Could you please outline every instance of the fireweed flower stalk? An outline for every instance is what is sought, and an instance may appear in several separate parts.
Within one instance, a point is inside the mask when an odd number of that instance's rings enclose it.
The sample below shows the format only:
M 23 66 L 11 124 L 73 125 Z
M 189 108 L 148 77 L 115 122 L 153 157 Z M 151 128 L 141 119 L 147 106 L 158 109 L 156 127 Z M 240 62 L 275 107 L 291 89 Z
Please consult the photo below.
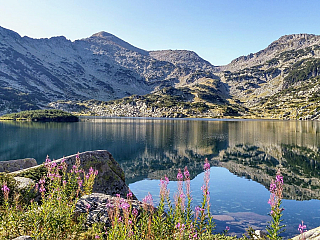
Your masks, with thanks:
M 201 207 L 196 207 L 196 212 L 195 210 L 196 217 L 195 221 L 197 221 L 199 215 L 199 222 L 195 222 L 198 224 L 199 231 L 200 233 L 207 232 L 211 233 L 214 229 L 215 228 L 215 224 L 211 215 L 210 210 L 210 202 L 209 204 L 210 198 L 209 188 L 210 172 L 210 163 L 209 163 L 207 158 L 206 157 L 205 162 L 203 167 L 204 169 L 204 184 L 201 188 L 203 192 L 203 199 Z M 205 213 L 205 209 L 207 210 Z
M 185 184 L 187 200 L 186 215 L 186 221 L 187 225 L 190 225 L 191 221 L 191 213 L 192 215 L 191 206 L 191 202 L 192 200 L 191 195 L 190 178 L 190 174 L 188 170 L 187 165 L 184 170 Z
M 83 186 L 84 194 L 89 194 L 91 190 L 94 183 L 94 181 L 96 177 L 98 174 L 98 170 L 94 170 L 92 169 L 94 168 L 90 167 L 89 172 L 86 174 L 85 175 Z
M 86 230 L 83 227 L 86 220 L 86 213 L 78 215 L 75 220 L 74 212 L 76 203 L 78 199 L 76 195 L 77 188 L 73 188 L 72 186 L 78 186 L 78 181 L 84 181 L 85 176 L 79 174 L 84 172 L 77 167 L 77 174 L 75 171 L 62 173 L 63 169 L 67 170 L 64 162 L 59 163 L 52 162 L 48 157 L 45 166 L 47 169 L 47 175 L 43 176 L 37 184 L 36 183 L 35 189 L 41 196 L 40 202 L 32 201 L 27 206 L 23 206 L 22 211 L 11 211 L 2 217 L 0 211 L 0 239 L 11 239 L 23 235 L 29 235 L 35 239 L 80 239 L 80 235 Z M 1 220 L 3 219 L 15 219 L 15 231 L 11 231 L 10 222 Z M 17 209 L 12 207 L 9 209 Z
M 276 181 L 272 180 L 272 181 L 270 185 L 270 198 L 268 202 L 270 204 L 271 208 L 270 215 L 272 218 L 272 220 L 267 228 L 268 234 L 268 238 L 276 240 L 281 239 L 283 238 L 279 235 L 286 230 L 284 229 L 285 225 L 281 225 L 282 220 L 281 218 L 283 214 L 282 213 L 284 209 L 281 206 L 282 199 L 283 185 L 283 177 L 281 174 L 280 169 L 279 169 L 276 176 Z
M 304 240 L 305 240 L 304 232 L 308 231 L 305 229 L 307 228 L 306 225 L 305 226 L 303 220 L 301 224 L 299 224 L 298 231 L 300 232 L 301 238 L 299 239 Z
M 195 216 L 188 217 L 188 206 L 191 206 L 190 174 L 186 167 L 183 173 L 180 169 L 177 174 L 178 186 L 178 192 L 175 201 L 176 205 L 172 207 L 170 202 L 168 186 L 170 180 L 166 177 L 160 180 L 160 201 L 159 205 L 156 209 L 152 207 L 153 203 L 152 197 L 149 193 L 143 200 L 143 204 L 142 211 L 130 207 L 130 201 L 128 200 L 129 205 L 118 198 L 118 202 L 113 202 L 113 207 L 109 204 L 108 213 L 111 224 L 109 228 L 104 230 L 106 239 L 173 239 L 181 239 L 185 240 L 194 239 L 210 239 L 215 236 L 212 233 L 214 226 L 213 218 L 210 214 L 210 206 L 208 206 L 209 192 L 210 166 L 207 158 L 204 165 L 205 173 L 203 191 L 203 201 L 201 206 L 196 207 L 195 212 Z M 189 204 L 186 206 L 181 202 L 186 200 L 187 196 Z M 183 191 L 183 184 L 185 184 L 185 194 Z M 221 239 L 225 239 L 223 235 L 219 235 Z M 191 209 L 189 214 L 192 215 Z M 130 211 L 126 211 L 131 208 Z
M 3 185 L 1 189 L 3 193 L 4 197 L 5 204 L 6 203 L 8 203 L 9 194 L 10 190 L 7 185 L 7 182 L 5 181 L 4 180 Z
M 177 194 L 175 194 L 175 212 L 176 218 L 177 216 L 176 222 L 182 222 L 184 210 L 185 210 L 185 195 L 183 189 L 183 175 L 181 171 L 181 169 L 178 170 L 177 178 L 178 190 Z

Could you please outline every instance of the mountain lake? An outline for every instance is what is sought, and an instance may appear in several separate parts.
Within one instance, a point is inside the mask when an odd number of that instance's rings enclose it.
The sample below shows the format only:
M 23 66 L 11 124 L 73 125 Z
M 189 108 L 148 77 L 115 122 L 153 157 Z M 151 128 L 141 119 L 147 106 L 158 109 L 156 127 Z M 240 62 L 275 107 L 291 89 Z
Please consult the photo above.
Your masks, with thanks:
M 183 119 L 122 118 L 83 117 L 80 122 L 68 123 L 0 122 L 0 161 L 31 157 L 36 159 L 38 163 L 43 163 L 47 155 L 54 159 L 90 150 L 108 150 L 124 170 L 127 184 L 140 201 L 150 192 L 156 205 L 159 201 L 159 180 L 166 175 L 171 179 L 169 185 L 172 202 L 174 193 L 177 189 L 176 175 L 178 170 L 187 166 L 191 176 L 191 191 L 194 207 L 202 203 L 203 164 L 206 157 L 210 163 L 210 196 L 211 212 L 214 216 L 217 232 L 223 231 L 226 226 L 230 227 L 230 234 L 242 235 L 249 226 L 259 229 L 265 229 L 271 219 L 269 215 L 270 209 L 268 202 L 270 195 L 269 189 L 270 181 L 274 178 L 278 167 L 280 166 L 284 177 L 283 222 L 287 228 L 283 235 L 287 238 L 298 234 L 298 226 L 303 220 L 308 230 L 320 226 L 320 121 L 240 120 Z

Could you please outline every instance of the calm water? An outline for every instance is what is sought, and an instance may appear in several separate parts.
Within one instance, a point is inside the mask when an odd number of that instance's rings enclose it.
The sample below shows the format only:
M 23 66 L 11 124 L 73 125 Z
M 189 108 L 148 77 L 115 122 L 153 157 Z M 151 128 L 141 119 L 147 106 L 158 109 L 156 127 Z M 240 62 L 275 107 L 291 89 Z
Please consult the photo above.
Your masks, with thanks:
M 159 202 L 159 179 L 165 175 L 174 180 L 178 169 L 188 166 L 192 178 L 191 185 L 194 206 L 201 202 L 201 188 L 203 181 L 203 174 L 202 167 L 204 159 L 208 158 L 212 166 L 210 182 L 211 206 L 212 212 L 215 216 L 217 225 L 217 231 L 222 231 L 228 225 L 233 233 L 241 234 L 249 226 L 263 229 L 269 220 L 268 213 L 270 209 L 267 203 L 269 196 L 268 186 L 278 167 L 282 166 L 285 184 L 283 206 L 285 209 L 283 218 L 287 229 L 286 234 L 290 236 L 298 233 L 297 228 L 302 219 L 309 229 L 320 226 L 320 122 L 278 121 L 230 121 L 187 120 L 112 118 L 103 119 L 99 118 L 92 118 L 76 123 L 54 123 L 0 122 L 0 161 L 30 157 L 35 158 L 39 163 L 43 162 L 47 154 L 52 158 L 56 159 L 79 152 L 90 150 L 105 149 L 110 151 L 125 171 L 127 183 L 137 197 L 141 200 L 148 192 L 152 193 L 155 202 Z M 171 181 L 169 186 L 172 193 L 176 190 L 176 182 Z

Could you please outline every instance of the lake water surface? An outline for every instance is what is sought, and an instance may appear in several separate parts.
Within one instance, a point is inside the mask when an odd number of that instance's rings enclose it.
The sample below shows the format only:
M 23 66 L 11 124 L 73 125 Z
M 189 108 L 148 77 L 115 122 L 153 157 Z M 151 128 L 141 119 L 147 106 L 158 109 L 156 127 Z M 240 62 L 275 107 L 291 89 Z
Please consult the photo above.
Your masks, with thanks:
M 188 166 L 192 179 L 191 186 L 194 207 L 200 203 L 202 195 L 201 187 L 203 183 L 203 162 L 207 157 L 211 164 L 210 192 L 212 213 L 216 217 L 217 231 L 221 231 L 228 225 L 231 233 L 242 234 L 248 226 L 264 229 L 270 219 L 268 215 L 270 208 L 267 203 L 269 196 L 268 186 L 275 175 L 277 168 L 281 167 L 284 178 L 284 199 L 282 205 L 285 209 L 283 217 L 286 226 L 286 236 L 292 236 L 298 233 L 297 228 L 302 219 L 309 229 L 320 226 L 320 122 L 304 121 L 252 121 L 181 119 L 104 118 L 87 118 L 77 123 L 0 122 L 0 161 L 30 157 L 35 158 L 39 163 L 43 162 L 47 154 L 52 158 L 56 159 L 79 152 L 102 149 L 108 150 L 125 170 L 127 184 L 140 200 L 150 191 L 156 204 L 159 200 L 159 179 L 166 175 L 172 180 L 169 185 L 172 194 L 176 190 L 177 169 Z

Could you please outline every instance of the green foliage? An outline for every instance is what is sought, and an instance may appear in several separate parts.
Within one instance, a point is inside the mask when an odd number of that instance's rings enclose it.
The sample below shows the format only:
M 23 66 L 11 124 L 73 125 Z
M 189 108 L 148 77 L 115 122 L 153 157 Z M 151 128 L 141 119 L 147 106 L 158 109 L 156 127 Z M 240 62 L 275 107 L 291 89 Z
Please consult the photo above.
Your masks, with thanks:
M 284 227 L 286 226 L 280 223 L 284 220 L 282 219 L 281 219 L 283 215 L 283 210 L 284 210 L 281 206 L 282 201 L 283 183 L 283 177 L 280 172 L 280 168 L 277 174 L 276 179 L 271 182 L 270 187 L 270 193 L 271 191 L 270 198 L 268 203 L 269 203 L 271 207 L 270 215 L 272 218 L 272 220 L 267 228 L 268 235 L 268 239 L 279 240 L 283 239 L 283 237 L 279 235 L 285 231 Z
M 290 86 L 292 84 L 303 81 L 318 76 L 320 73 L 320 59 L 304 59 L 292 65 L 288 74 L 285 78 L 284 80 L 286 84 L 286 86 Z
M 33 168 L 23 171 L 17 175 L 20 177 L 24 177 L 29 178 L 37 182 L 44 176 L 47 175 L 47 168 L 46 168 L 43 166 L 38 166 L 40 167 Z
M 196 208 L 194 215 L 192 217 L 190 189 L 190 176 L 186 167 L 184 173 L 185 179 L 183 182 L 183 176 L 179 168 L 178 177 L 178 193 L 176 194 L 175 205 L 172 204 L 169 195 L 169 191 L 167 188 L 169 181 L 167 177 L 160 181 L 160 202 L 157 209 L 153 208 L 152 203 L 152 198 L 150 194 L 143 200 L 143 209 L 141 214 L 138 218 L 137 210 L 132 207 L 129 200 L 121 204 L 121 198 L 117 199 L 118 204 L 112 208 L 112 212 L 108 214 L 113 216 L 111 226 L 107 230 L 106 239 L 128 239 L 132 240 L 141 239 L 164 239 L 173 240 L 177 239 L 181 240 L 198 239 L 236 239 L 226 237 L 225 234 L 212 234 L 215 226 L 210 211 L 208 185 L 210 173 L 210 165 L 206 160 L 205 176 L 204 181 L 205 181 L 202 206 Z M 183 186 L 185 184 L 186 193 L 184 193 Z M 187 201 L 186 207 L 185 200 Z
M 34 190 L 37 194 L 35 200 L 32 200 L 27 203 L 22 202 L 19 198 L 24 198 L 18 192 L 11 188 L 8 181 L 1 183 L 1 187 L 9 186 L 9 197 L 5 196 L 0 209 L 0 240 L 11 239 L 23 235 L 28 235 L 35 239 L 93 239 L 95 235 L 94 229 L 90 228 L 89 230 L 85 229 L 86 214 L 74 215 L 75 206 L 78 200 L 82 195 L 91 193 L 94 179 L 97 174 L 92 168 L 86 174 L 79 166 L 80 160 L 78 157 L 76 163 L 73 167 L 71 172 L 67 172 L 67 166 L 65 162 L 61 162 L 58 166 L 49 160 L 46 162 L 47 174 L 40 179 L 39 183 L 37 183 Z M 10 198 L 10 193 L 14 195 L 13 202 Z M 3 194 L 6 192 L 2 190 Z
M 4 87 L 0 86 L 0 103 L 4 102 L 7 108 L 13 110 L 32 110 L 39 109 L 38 105 L 36 104 L 40 101 L 46 101 L 46 99 L 39 93 L 25 93 L 18 90 L 12 88 Z M 0 73 L 0 77 L 1 75 L 3 73 Z M 1 103 L 0 105 L 0 110 L 1 108 Z
M 197 103 L 193 103 L 192 102 L 191 107 L 194 108 L 201 113 L 202 113 L 208 110 L 209 108 L 207 104 L 203 102 L 195 102 Z
M 0 186 L 4 186 L 3 185 L 6 181 L 7 185 L 11 191 L 9 193 L 9 201 L 12 202 L 14 197 L 14 192 L 18 191 L 17 190 L 17 185 L 15 180 L 14 180 L 12 175 L 5 173 L 0 172 Z M 4 201 L 4 196 L 3 191 L 0 191 L 0 206 L 3 205 Z
M 240 115 L 238 111 L 235 107 L 227 106 L 225 110 L 224 115 L 229 116 L 238 116 Z
M 47 110 L 35 110 L 25 111 L 3 115 L 0 119 L 3 120 L 23 120 L 36 121 L 45 122 L 49 121 L 62 122 L 75 122 L 79 120 L 80 119 L 76 116 L 61 110 L 49 109 L 45 109 Z

